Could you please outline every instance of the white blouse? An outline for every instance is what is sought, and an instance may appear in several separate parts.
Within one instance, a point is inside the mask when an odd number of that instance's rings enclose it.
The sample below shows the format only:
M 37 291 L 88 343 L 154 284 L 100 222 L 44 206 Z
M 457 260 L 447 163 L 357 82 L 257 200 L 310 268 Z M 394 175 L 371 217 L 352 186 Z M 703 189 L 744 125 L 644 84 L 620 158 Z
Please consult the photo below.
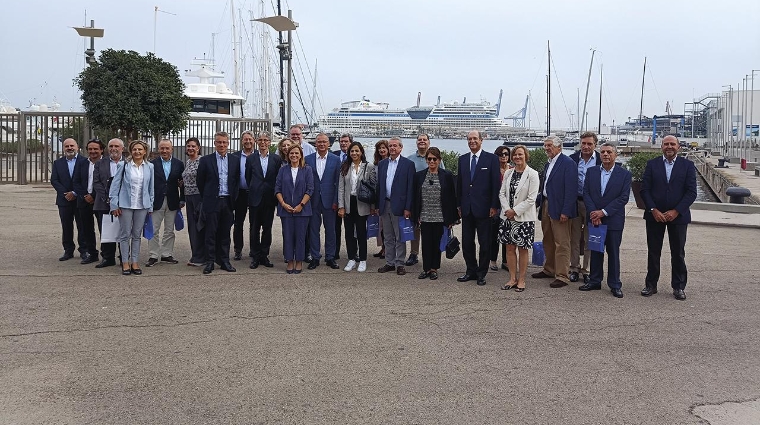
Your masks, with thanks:
M 359 179 L 359 172 L 361 169 L 361 163 L 358 169 L 352 163 L 350 169 L 351 184 L 351 188 L 350 195 L 355 196 L 357 195 L 357 186 Z
M 294 188 L 296 185 L 296 181 L 299 168 L 297 167 L 292 167 L 291 165 L 291 172 L 293 184 Z
M 144 162 L 137 166 L 132 160 L 127 164 L 130 168 L 130 200 L 131 202 L 130 209 L 143 209 L 148 207 L 143 206 L 143 184 L 145 164 Z

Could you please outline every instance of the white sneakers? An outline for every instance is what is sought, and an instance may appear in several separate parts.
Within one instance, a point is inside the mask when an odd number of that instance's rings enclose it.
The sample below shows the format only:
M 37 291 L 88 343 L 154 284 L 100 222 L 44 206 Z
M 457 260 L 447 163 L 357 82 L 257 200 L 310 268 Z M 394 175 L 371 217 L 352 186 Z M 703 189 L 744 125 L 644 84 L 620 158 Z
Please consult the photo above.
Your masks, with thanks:
M 344 270 L 345 271 L 347 272 L 353 270 L 353 269 L 356 265 L 356 261 L 352 259 L 353 260 L 349 260 Z
M 367 264 L 366 266 L 366 261 L 360 261 L 357 270 L 359 272 L 365 272 L 366 270 Z

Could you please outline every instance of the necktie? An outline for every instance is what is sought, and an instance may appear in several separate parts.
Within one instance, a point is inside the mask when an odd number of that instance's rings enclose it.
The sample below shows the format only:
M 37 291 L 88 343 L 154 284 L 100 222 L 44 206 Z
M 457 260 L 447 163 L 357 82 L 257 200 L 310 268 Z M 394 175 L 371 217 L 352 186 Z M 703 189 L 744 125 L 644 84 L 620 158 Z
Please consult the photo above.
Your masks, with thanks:
M 346 154 L 344 153 L 342 153 L 341 156 L 341 162 L 344 162 L 346 158 Z
M 474 181 L 475 172 L 477 165 L 477 159 L 476 155 L 472 155 L 470 167 L 470 171 L 471 183 L 473 179 Z

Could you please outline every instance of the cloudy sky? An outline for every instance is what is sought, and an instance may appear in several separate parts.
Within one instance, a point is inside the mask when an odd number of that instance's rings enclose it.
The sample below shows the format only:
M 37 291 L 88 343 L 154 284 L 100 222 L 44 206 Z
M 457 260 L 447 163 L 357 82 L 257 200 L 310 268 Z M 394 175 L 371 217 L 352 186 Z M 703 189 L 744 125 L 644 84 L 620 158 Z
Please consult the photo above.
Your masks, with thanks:
M 760 3 L 756 0 L 636 0 L 536 0 L 519 2 L 504 0 L 396 0 L 374 1 L 338 0 L 283 0 L 283 10 L 292 9 L 298 28 L 296 78 L 308 109 L 315 59 L 318 63 L 316 114 L 362 96 L 403 108 L 415 105 L 417 93 L 422 92 L 422 104 L 433 104 L 440 95 L 442 101 L 497 101 L 499 90 L 504 89 L 502 117 L 521 108 L 529 91 L 532 95 L 531 126 L 545 126 L 547 39 L 552 45 L 552 127 L 568 126 L 575 115 L 579 89 L 582 110 L 591 49 L 597 49 L 588 101 L 589 120 L 595 125 L 598 111 L 600 64 L 604 71 L 603 123 L 619 122 L 638 115 L 643 61 L 647 57 L 644 115 L 664 114 L 666 101 L 671 103 L 674 114 L 683 112 L 684 103 L 730 84 L 736 86 L 753 69 L 760 69 Z M 211 56 L 212 33 L 216 33 L 213 52 L 218 67 L 227 72 L 227 85 L 232 85 L 232 37 L 229 0 L 23 0 L 4 3 L 0 75 L 0 97 L 23 109 L 31 102 L 51 104 L 55 98 L 65 110 L 79 110 L 80 102 L 72 80 L 84 66 L 83 41 L 71 28 L 94 18 L 97 27 L 105 28 L 105 38 L 96 40 L 96 48 L 128 49 L 144 53 L 153 50 L 154 5 L 167 12 L 157 14 L 156 54 L 185 71 L 194 57 Z M 251 56 L 261 42 L 248 42 L 261 23 L 252 27 L 246 18 L 239 48 L 245 59 L 248 91 L 259 83 Z M 260 17 L 261 1 L 235 0 L 235 9 L 248 18 L 250 9 Z M 265 7 L 270 12 L 276 0 L 266 0 Z

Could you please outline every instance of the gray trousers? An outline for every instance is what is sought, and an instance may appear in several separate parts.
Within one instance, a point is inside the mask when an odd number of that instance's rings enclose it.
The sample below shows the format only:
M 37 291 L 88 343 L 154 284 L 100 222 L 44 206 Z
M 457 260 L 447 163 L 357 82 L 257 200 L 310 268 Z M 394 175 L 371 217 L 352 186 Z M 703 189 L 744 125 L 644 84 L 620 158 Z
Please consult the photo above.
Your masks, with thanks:
M 148 209 L 131 209 L 121 208 L 121 216 L 119 217 L 120 227 L 120 232 L 118 240 L 120 245 L 121 254 L 123 263 L 138 263 L 143 227 L 148 213 Z
M 160 258 L 173 256 L 173 252 L 175 240 L 175 236 L 174 229 L 177 210 L 171 211 L 168 207 L 166 197 L 161 207 L 153 212 L 153 221 L 154 237 L 148 241 L 150 258 L 160 259 Z M 160 231 L 163 225 L 163 233 L 161 236 Z
M 399 227 L 399 217 L 392 214 L 390 201 L 386 201 L 385 212 L 381 218 L 382 223 L 386 263 L 391 266 L 405 266 L 406 248 L 406 243 L 401 241 L 401 237 Z

